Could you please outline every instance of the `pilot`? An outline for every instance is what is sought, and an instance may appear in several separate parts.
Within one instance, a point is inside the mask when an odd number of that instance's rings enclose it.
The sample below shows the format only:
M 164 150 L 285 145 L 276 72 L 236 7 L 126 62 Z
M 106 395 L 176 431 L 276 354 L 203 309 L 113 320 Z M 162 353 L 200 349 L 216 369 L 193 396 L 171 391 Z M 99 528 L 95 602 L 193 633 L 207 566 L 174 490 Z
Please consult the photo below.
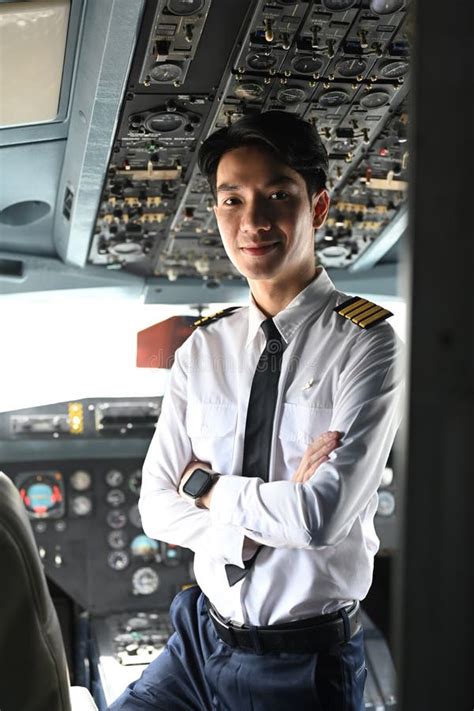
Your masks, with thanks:
M 324 269 L 315 263 L 315 232 L 326 220 L 330 200 L 325 185 L 328 167 L 327 153 L 314 127 L 291 113 L 272 111 L 248 116 L 212 134 L 201 147 L 198 161 L 215 197 L 215 213 L 224 248 L 234 267 L 249 281 L 249 307 L 227 309 L 203 321 L 177 351 L 157 428 L 144 464 L 140 509 L 144 530 L 149 536 L 193 549 L 197 584 L 175 596 L 170 612 L 175 631 L 164 651 L 112 705 L 109 711 L 188 711 L 192 710 L 250 711 L 361 710 L 366 672 L 359 604 L 369 590 L 378 542 L 373 521 L 377 505 L 377 490 L 399 421 L 400 384 L 396 365 L 397 341 L 383 308 L 337 291 Z M 354 310 L 365 315 L 363 320 L 347 316 Z

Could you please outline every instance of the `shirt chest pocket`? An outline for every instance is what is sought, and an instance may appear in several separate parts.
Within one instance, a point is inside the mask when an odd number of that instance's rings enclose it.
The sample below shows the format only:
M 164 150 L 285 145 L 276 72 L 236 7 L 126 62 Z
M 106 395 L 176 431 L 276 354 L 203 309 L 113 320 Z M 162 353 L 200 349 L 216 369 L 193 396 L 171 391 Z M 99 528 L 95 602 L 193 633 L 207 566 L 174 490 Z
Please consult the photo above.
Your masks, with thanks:
M 217 471 L 224 473 L 230 471 L 234 447 L 237 417 L 237 407 L 229 403 L 210 403 L 194 401 L 188 405 L 186 416 L 186 430 L 191 441 L 194 455 L 197 459 L 207 462 Z
M 290 403 L 284 403 L 280 425 L 279 436 L 281 440 L 301 445 L 306 446 L 322 433 L 329 430 L 333 412 L 332 408 L 323 408 L 315 406 L 302 405 Z

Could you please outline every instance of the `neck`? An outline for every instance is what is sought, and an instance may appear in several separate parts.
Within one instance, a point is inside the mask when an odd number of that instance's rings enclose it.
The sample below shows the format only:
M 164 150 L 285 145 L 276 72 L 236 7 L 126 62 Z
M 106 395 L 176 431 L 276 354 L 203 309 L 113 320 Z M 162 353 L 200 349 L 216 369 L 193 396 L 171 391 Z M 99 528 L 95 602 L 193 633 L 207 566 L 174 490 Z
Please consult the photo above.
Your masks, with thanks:
M 248 280 L 251 292 L 255 302 L 259 309 L 268 317 L 272 317 L 281 311 L 322 272 L 320 267 L 313 267 L 307 274 L 301 275 L 296 282 L 289 280 L 283 282 L 275 280 Z

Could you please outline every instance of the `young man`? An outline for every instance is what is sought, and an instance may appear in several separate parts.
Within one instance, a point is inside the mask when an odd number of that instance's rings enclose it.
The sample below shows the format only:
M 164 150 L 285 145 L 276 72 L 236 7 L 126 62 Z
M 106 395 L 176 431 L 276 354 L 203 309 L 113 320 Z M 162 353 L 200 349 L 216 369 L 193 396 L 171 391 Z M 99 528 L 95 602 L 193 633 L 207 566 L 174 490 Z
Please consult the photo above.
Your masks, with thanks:
M 195 710 L 262 711 L 361 710 L 365 676 L 363 642 L 358 606 L 370 587 L 378 541 L 372 521 L 377 507 L 377 490 L 398 423 L 395 337 L 380 308 L 369 306 L 372 329 L 362 328 L 334 311 L 350 298 L 336 290 L 323 269 L 315 265 L 314 233 L 326 220 L 330 200 L 325 185 L 328 158 L 315 129 L 289 112 L 270 112 L 248 117 L 210 136 L 200 150 L 200 164 L 216 198 L 215 212 L 224 247 L 232 263 L 248 281 L 251 293 L 249 307 L 230 311 L 198 328 L 177 352 L 159 423 L 144 465 L 140 508 L 144 530 L 150 536 L 191 548 L 195 553 L 195 574 L 199 586 L 178 594 L 170 611 L 176 631 L 164 652 L 112 706 L 112 711 Z

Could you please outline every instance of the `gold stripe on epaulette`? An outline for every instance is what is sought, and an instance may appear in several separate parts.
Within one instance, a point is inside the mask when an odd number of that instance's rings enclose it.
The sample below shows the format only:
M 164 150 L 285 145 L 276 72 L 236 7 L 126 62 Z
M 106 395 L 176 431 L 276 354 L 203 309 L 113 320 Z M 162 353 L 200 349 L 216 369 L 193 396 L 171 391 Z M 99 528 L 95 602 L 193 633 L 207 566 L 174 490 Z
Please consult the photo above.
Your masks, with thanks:
M 353 309 L 359 307 L 368 303 L 367 299 L 358 298 L 358 300 L 354 302 L 351 299 L 351 303 L 347 306 L 345 308 L 342 304 L 343 308 L 338 307 L 337 311 L 340 315 L 344 316 L 348 313 Z
M 362 328 L 368 328 L 380 322 L 393 315 L 390 311 L 374 303 L 360 297 L 353 297 L 334 309 L 335 312 Z
M 216 318 L 221 315 L 224 311 L 225 310 L 221 310 L 214 313 L 196 320 L 193 324 L 193 326 L 200 326 L 206 323 L 211 320 Z

